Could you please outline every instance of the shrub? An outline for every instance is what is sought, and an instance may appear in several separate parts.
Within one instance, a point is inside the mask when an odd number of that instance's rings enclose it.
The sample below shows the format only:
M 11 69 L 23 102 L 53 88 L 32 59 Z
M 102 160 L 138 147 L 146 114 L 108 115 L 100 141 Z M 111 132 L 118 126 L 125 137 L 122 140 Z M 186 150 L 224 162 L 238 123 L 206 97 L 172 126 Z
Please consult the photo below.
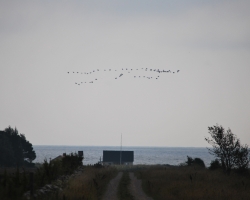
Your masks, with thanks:
M 214 170 L 222 168 L 222 166 L 219 160 L 217 159 L 211 161 L 209 169 L 212 170 Z
M 197 165 L 201 167 L 205 168 L 205 165 L 203 160 L 199 158 L 194 158 L 194 159 L 191 157 L 187 156 L 187 161 L 185 163 L 189 166 L 193 165 Z

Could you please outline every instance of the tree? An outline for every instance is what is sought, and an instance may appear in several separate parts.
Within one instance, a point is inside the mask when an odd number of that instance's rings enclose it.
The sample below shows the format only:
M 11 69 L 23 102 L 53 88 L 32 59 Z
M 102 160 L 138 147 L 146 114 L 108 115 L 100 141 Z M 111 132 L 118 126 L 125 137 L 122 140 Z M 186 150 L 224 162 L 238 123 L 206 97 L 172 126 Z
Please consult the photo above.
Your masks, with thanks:
M 9 140 L 7 137 L 5 132 L 4 131 L 0 131 L 0 167 L 7 166 L 13 166 L 15 161 L 14 160 L 14 154 L 13 149 Z
M 248 169 L 249 163 L 250 162 L 249 155 L 249 149 L 247 145 L 243 145 L 245 146 L 241 146 L 236 150 L 235 154 L 236 156 L 235 165 L 236 167 L 239 172 L 243 172 L 247 170 L 245 169 Z
M 26 140 L 26 138 L 24 134 L 20 134 L 21 142 L 23 150 L 23 152 L 24 160 L 29 162 L 30 163 L 36 158 L 36 154 L 31 143 L 30 142 Z
M 218 125 L 216 125 L 212 127 L 208 127 L 209 134 L 211 135 L 211 139 L 209 138 L 205 138 L 205 139 L 208 143 L 212 145 L 213 149 L 208 149 L 210 154 L 214 155 L 215 156 L 220 160 L 223 170 L 229 175 L 231 171 L 232 168 L 235 168 L 243 170 L 248 168 L 249 160 L 249 153 L 248 146 L 246 145 L 242 146 L 239 139 L 235 136 L 229 128 L 226 132 L 225 130 L 222 126 L 217 124 Z
M 32 144 L 28 141 L 26 139 L 24 134 L 19 134 L 17 129 L 16 128 L 14 129 L 9 126 L 9 127 L 4 130 L 5 131 L 0 131 L 0 166 L 8 166 L 6 167 L 13 166 L 23 166 L 31 163 L 36 157 L 35 151 L 33 149 Z

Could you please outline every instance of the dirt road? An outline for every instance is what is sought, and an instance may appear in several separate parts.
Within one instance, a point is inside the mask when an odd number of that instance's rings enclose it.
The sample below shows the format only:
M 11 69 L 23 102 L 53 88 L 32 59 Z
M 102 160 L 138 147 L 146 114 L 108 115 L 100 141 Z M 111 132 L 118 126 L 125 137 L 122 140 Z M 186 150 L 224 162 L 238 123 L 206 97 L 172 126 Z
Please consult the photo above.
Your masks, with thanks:
M 131 183 L 129 187 L 130 192 L 131 194 L 134 198 L 134 200 L 153 200 L 153 199 L 147 196 L 142 189 L 141 182 L 141 180 L 139 180 L 133 175 L 135 174 L 131 172 L 130 171 L 129 176 L 131 180 Z M 111 180 L 109 184 L 106 192 L 104 196 L 103 200 L 118 200 L 117 193 L 119 183 L 123 174 L 123 172 L 119 172 L 117 176 L 113 179 Z
M 110 181 L 105 194 L 103 198 L 103 200 L 118 200 L 117 193 L 119 183 L 123 174 L 123 172 L 119 172 L 117 176 L 113 179 Z
M 147 196 L 142 189 L 142 187 L 141 180 L 138 180 L 134 175 L 134 173 L 130 172 L 129 174 L 131 181 L 131 185 L 130 183 L 129 189 L 131 194 L 134 198 L 136 200 L 153 200 L 152 198 Z

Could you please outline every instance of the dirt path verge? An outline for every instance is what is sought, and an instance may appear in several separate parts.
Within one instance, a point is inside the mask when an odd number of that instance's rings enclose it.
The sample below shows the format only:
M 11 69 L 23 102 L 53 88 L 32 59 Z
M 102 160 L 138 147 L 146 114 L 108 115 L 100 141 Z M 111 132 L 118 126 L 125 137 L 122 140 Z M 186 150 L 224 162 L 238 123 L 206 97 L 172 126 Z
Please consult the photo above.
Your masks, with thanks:
M 132 196 L 133 196 L 135 200 L 153 200 L 152 198 L 147 196 L 142 189 L 142 187 L 141 180 L 139 180 L 133 175 L 135 174 L 131 172 L 130 171 L 129 176 L 131 180 L 131 183 L 129 187 L 130 192 Z
M 123 174 L 123 172 L 119 172 L 117 176 L 113 179 L 112 179 L 108 185 L 106 192 L 104 195 L 103 199 L 101 200 L 118 200 L 117 193 L 118 186 L 121 178 Z

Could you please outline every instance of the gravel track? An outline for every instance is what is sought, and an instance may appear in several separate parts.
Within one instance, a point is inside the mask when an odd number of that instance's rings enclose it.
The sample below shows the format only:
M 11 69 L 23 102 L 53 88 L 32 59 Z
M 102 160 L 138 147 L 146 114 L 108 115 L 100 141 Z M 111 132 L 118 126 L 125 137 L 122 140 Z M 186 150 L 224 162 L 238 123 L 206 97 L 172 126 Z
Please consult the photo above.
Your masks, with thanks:
M 117 196 L 117 192 L 119 183 L 123 174 L 123 172 L 119 172 L 117 176 L 109 182 L 106 192 L 103 198 L 103 200 L 119 200 Z
M 142 189 L 142 188 L 141 180 L 138 180 L 134 175 L 134 173 L 130 172 L 129 175 L 131 182 L 129 186 L 129 189 L 130 193 L 134 198 L 134 200 L 153 200 L 152 198 L 147 196 Z M 119 198 L 117 196 L 118 186 L 123 174 L 123 172 L 119 172 L 117 176 L 113 179 L 110 181 L 105 194 L 102 200 L 119 200 Z

